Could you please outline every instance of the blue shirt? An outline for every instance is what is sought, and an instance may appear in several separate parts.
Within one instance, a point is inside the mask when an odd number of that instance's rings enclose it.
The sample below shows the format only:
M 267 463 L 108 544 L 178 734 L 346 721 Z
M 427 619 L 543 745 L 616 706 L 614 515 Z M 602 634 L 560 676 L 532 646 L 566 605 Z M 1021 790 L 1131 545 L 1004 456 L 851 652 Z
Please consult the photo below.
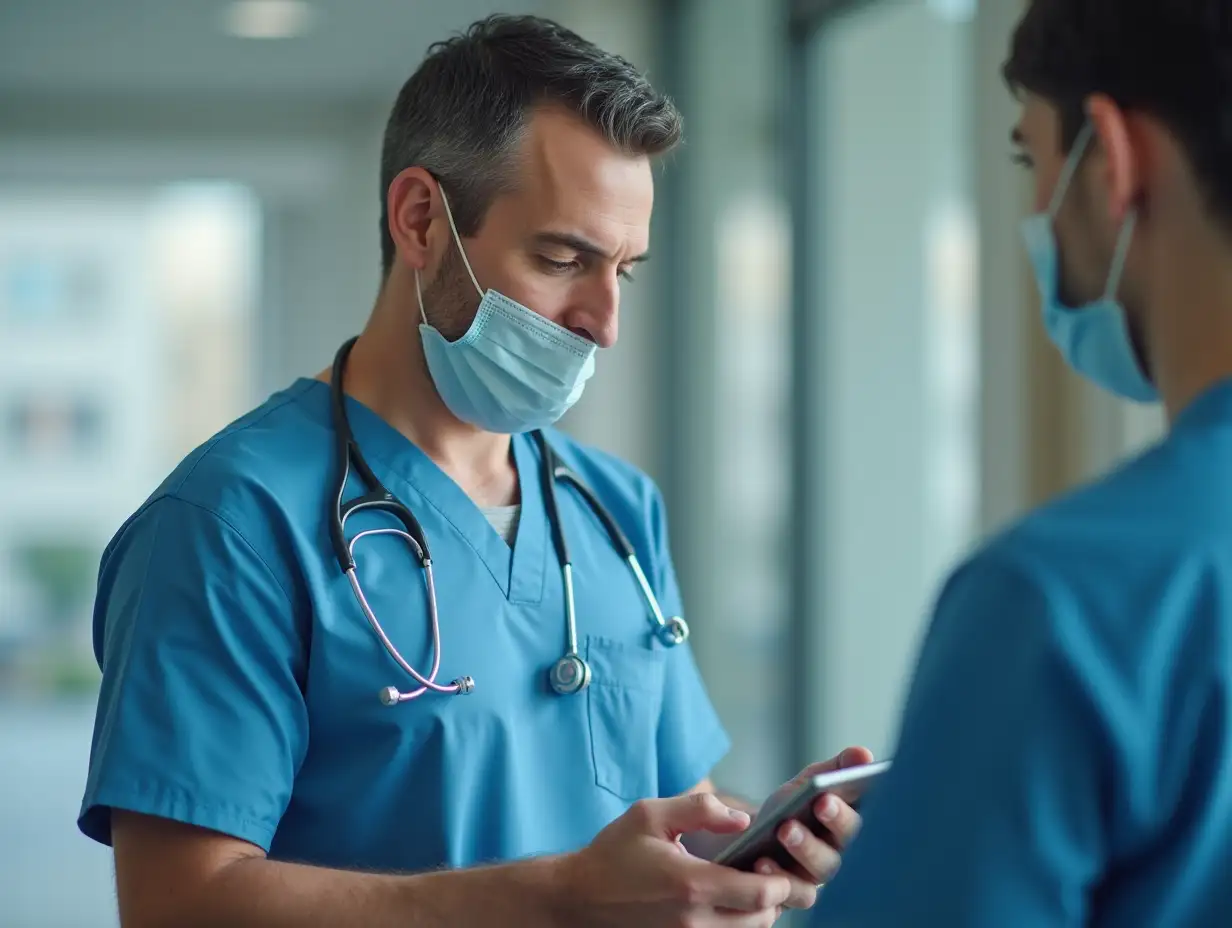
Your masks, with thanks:
M 559 696 L 548 687 L 548 669 L 567 649 L 562 584 L 541 490 L 537 449 L 527 435 L 512 439 L 523 506 L 512 551 L 461 489 L 423 453 L 367 408 L 348 398 L 350 427 L 375 474 L 421 521 L 433 560 L 442 646 L 439 683 L 470 674 L 477 686 L 466 696 L 432 694 L 388 708 L 377 697 L 383 687 L 416 688 L 375 636 L 332 552 L 329 535 L 337 470 L 327 384 L 304 378 L 194 451 L 117 533 L 103 555 L 95 614 L 95 647 L 103 678 L 79 828 L 89 837 L 108 844 L 111 808 L 122 808 L 191 823 L 241 838 L 268 851 L 271 857 L 342 868 L 412 871 L 577 849 L 638 798 L 677 795 L 704 779 L 729 746 L 687 646 L 659 646 L 636 581 L 594 515 L 571 487 L 556 485 L 574 567 L 580 651 L 593 667 L 593 683 L 579 695 Z M 594 490 L 629 537 L 667 614 L 681 612 L 661 498 L 649 478 L 607 455 L 550 432 L 553 448 Z M 424 576 L 406 541 L 373 535 L 355 546 L 362 588 L 376 616 L 408 662 L 426 676 L 433 662 Z M 347 521 L 347 534 L 395 523 L 385 514 L 359 513 Z M 353 470 L 346 499 L 365 491 Z
M 1099 481 L 1062 497 L 1000 535 L 953 574 L 940 597 L 908 697 L 893 769 L 866 799 L 864 826 L 815 911 L 817 926 L 907 926 L 1117 926 L 1121 928 L 1205 928 L 1232 923 L 1232 383 L 1209 391 L 1182 413 L 1166 440 Z

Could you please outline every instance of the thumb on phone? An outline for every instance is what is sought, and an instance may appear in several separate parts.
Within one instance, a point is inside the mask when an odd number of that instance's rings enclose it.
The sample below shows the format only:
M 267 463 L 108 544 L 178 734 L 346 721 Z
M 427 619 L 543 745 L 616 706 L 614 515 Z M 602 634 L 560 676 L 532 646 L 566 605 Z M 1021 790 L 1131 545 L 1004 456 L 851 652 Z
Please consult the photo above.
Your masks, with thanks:
M 714 793 L 698 792 L 646 804 L 646 812 L 650 818 L 648 824 L 654 832 L 668 840 L 674 840 L 683 834 L 700 831 L 706 831 L 721 834 L 739 833 L 747 828 L 751 820 L 749 814 L 724 804 Z

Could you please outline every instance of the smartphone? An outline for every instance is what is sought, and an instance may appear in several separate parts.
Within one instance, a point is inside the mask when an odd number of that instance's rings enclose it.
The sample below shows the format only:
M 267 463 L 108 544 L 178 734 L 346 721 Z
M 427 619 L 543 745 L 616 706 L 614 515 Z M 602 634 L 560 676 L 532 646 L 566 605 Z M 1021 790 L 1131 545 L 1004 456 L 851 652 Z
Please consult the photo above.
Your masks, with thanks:
M 776 808 L 759 815 L 751 825 L 715 857 L 713 862 L 750 872 L 761 858 L 769 858 L 788 871 L 799 866 L 778 837 L 778 828 L 789 819 L 794 819 L 815 835 L 822 837 L 827 829 L 814 815 L 814 806 L 824 793 L 835 792 L 854 808 L 870 785 L 890 767 L 891 761 L 887 760 L 815 775 L 805 782 Z

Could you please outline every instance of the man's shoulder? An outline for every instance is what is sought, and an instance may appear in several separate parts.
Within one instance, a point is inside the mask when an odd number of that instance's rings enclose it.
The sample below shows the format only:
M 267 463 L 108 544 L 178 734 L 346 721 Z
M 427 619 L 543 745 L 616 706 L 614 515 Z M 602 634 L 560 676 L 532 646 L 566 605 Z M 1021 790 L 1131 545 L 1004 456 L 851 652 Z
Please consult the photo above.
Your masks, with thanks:
M 277 392 L 221 428 L 186 454 L 148 497 L 132 518 L 174 499 L 225 520 L 244 534 L 242 526 L 254 518 L 269 519 L 271 508 L 285 508 L 298 499 L 324 499 L 321 490 L 332 462 L 332 445 L 320 419 L 314 381 L 302 379 Z
M 1217 468 L 1165 443 L 1130 460 L 1108 474 L 1061 495 L 997 532 L 975 551 L 952 573 L 943 595 L 953 627 L 967 632 L 994 622 L 1009 636 L 1050 642 L 1050 646 L 1093 654 L 1137 680 L 1153 649 L 1199 640 L 1214 642 L 1232 625 L 1232 613 L 1210 605 L 1232 595 L 1232 497 L 1212 478 Z
M 983 550 L 984 556 L 1030 575 L 1045 574 L 1076 590 L 1089 588 L 1107 591 L 1112 576 L 1128 581 L 1187 565 L 1222 563 L 1224 553 L 1232 544 L 1232 482 L 1227 479 L 1228 468 L 1232 468 L 1232 455 L 1199 453 L 1183 442 L 1165 441 L 1123 462 L 1109 472 L 1061 494 L 1028 513 L 993 536 Z

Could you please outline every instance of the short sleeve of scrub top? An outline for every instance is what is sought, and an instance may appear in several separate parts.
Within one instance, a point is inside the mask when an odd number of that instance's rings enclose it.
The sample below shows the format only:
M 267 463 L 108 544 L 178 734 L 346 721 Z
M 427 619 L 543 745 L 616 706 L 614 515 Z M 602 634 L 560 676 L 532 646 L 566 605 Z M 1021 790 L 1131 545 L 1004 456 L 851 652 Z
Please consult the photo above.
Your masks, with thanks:
M 181 821 L 241 838 L 267 851 L 292 793 L 293 783 L 307 746 L 308 726 L 303 696 L 304 646 L 286 590 L 262 558 L 222 515 L 172 495 L 162 495 L 139 510 L 113 542 L 101 564 L 96 625 L 106 632 L 95 648 L 103 674 L 96 727 L 80 825 L 85 835 L 110 844 L 110 809 L 117 808 Z
M 814 925 L 886 928 L 913 925 L 979 926 L 1004 924 L 1008 912 L 1014 925 L 1083 925 L 1088 885 L 1103 864 L 1100 788 L 1112 749 L 1107 726 L 1117 707 L 1103 703 L 1094 642 L 1083 637 L 1081 623 L 1066 621 L 1073 606 L 1061 589 L 1050 588 L 1045 574 L 993 553 L 978 556 L 953 576 L 943 592 L 921 653 L 902 722 L 903 733 L 891 771 L 865 802 L 864 824 L 832 883 L 822 890 Z

